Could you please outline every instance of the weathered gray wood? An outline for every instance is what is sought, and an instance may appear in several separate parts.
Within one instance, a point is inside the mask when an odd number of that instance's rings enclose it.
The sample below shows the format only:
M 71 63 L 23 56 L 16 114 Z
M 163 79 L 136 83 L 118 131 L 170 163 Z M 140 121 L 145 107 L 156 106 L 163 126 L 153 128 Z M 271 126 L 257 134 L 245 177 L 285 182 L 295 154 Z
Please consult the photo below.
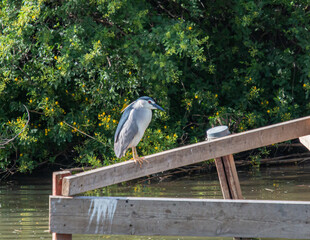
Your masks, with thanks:
M 258 237 L 268 237 L 291 238 L 298 239 L 303 238 L 308 239 L 310 235 L 310 202 L 284 201 L 235 200 L 193 199 L 147 198 L 126 198 L 104 197 L 58 197 L 50 196 L 50 227 L 52 231 L 61 233 L 84 234 L 109 234 L 132 235 L 164 235 L 187 236 Z
M 65 196 L 75 195 L 86 191 L 126 181 L 159 172 L 215 158 L 248 150 L 268 145 L 293 139 L 310 134 L 310 116 L 298 119 L 289 121 L 236 134 L 234 134 L 214 140 L 210 142 L 206 141 L 178 148 L 147 156 L 144 158 L 149 162 L 143 164 L 142 168 L 132 160 L 78 174 L 64 178 L 63 183 L 62 194 Z
M 230 199 L 243 199 L 241 188 L 234 160 L 233 155 L 229 154 L 231 155 L 229 155 L 222 157 L 224 165 L 228 183 L 232 198 Z
M 225 175 L 224 165 L 221 157 L 217 158 L 215 158 L 215 164 L 217 171 L 219 181 L 221 189 L 222 194 L 224 199 L 232 199 L 231 193 L 229 187 L 227 180 L 226 173 Z

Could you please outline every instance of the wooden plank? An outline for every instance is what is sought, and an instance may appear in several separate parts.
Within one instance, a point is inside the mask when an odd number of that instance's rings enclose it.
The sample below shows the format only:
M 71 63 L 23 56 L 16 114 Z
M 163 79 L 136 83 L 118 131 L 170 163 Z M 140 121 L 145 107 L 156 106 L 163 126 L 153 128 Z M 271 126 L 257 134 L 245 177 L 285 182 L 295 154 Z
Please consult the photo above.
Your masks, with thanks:
M 53 172 L 52 180 L 53 184 L 52 189 L 53 187 L 52 192 L 53 196 L 61 196 L 62 194 L 62 181 L 64 177 L 72 175 L 70 171 L 59 171 L 57 172 Z
M 310 135 L 305 136 L 299 137 L 300 144 L 301 142 L 309 151 L 310 149 Z
M 229 154 L 231 155 L 229 155 L 222 157 L 225 168 L 226 175 L 228 183 L 232 198 L 230 199 L 243 199 L 241 188 L 234 160 L 233 155 Z
M 62 182 L 64 177 L 72 175 L 70 171 L 60 171 L 58 172 L 53 172 L 53 178 L 52 176 L 53 181 L 52 192 L 53 196 L 61 196 L 62 190 Z M 55 232 L 53 232 L 52 235 L 52 240 L 72 240 L 72 234 L 63 234 Z M 49 219 L 50 221 L 50 218 Z
M 51 230 L 62 233 L 79 234 L 106 234 L 129 235 L 197 236 L 224 237 L 271 237 L 301 239 L 308 239 L 310 235 L 310 202 L 284 201 L 235 200 L 194 199 L 148 198 L 89 197 L 57 197 L 51 196 L 50 200 Z
M 220 158 L 215 158 L 215 163 L 219 180 L 222 193 L 224 199 L 232 199 L 232 197 L 229 188 L 226 175 L 225 173 L 224 166 L 222 159 L 222 157 L 218 157 Z
M 298 119 L 289 121 L 236 134 L 229 135 L 209 142 L 207 141 L 181 147 L 144 157 L 149 162 L 143 164 L 142 168 L 132 160 L 125 162 L 116 164 L 67 177 L 64 178 L 62 193 L 64 196 L 75 195 L 87 191 L 145 176 L 159 172 L 215 158 L 248 150 L 261 147 L 307 135 L 310 135 L 310 116 Z

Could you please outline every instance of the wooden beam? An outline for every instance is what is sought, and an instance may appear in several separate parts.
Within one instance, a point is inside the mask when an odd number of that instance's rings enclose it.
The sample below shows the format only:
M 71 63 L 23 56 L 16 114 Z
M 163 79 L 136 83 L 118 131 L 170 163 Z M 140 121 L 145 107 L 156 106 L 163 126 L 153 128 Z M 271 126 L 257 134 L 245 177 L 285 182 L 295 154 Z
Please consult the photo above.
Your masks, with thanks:
M 59 171 L 57 172 L 53 172 L 53 178 L 52 176 L 53 181 L 52 192 L 53 196 L 61 196 L 62 190 L 62 182 L 64 177 L 72 175 L 70 171 Z M 52 240 L 72 240 L 72 234 L 63 234 L 55 232 L 53 232 L 52 235 Z M 49 219 L 50 221 L 50 218 Z
M 50 229 L 55 232 L 70 234 L 98 234 L 141 235 L 186 236 L 235 237 L 279 238 L 308 239 L 310 235 L 310 202 L 286 201 L 237 200 L 192 199 L 152 198 L 128 198 L 106 197 L 58 197 L 50 196 Z
M 142 168 L 132 160 L 77 174 L 73 176 L 65 177 L 63 183 L 62 194 L 65 196 L 75 195 L 87 191 L 122 182 L 175 168 L 184 166 L 227 155 L 261 147 L 293 139 L 310 134 L 310 116 L 281 123 L 248 131 L 242 133 L 234 134 L 217 139 L 210 142 L 206 141 L 178 148 L 147 156 L 144 158 L 149 162 L 143 164 Z

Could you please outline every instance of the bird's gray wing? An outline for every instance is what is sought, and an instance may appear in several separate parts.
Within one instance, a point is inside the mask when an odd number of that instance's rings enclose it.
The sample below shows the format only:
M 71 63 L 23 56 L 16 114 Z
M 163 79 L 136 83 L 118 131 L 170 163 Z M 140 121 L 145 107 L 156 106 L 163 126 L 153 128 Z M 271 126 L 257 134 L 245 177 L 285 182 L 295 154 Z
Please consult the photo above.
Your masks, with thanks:
M 114 150 L 117 157 L 119 158 L 125 155 L 125 153 L 129 145 L 132 141 L 138 132 L 138 127 L 136 123 L 133 119 L 133 118 L 128 115 L 127 119 L 120 131 L 119 130 L 117 141 L 114 142 Z M 133 108 L 131 111 L 135 111 Z
M 118 141 L 118 137 L 121 130 L 124 124 L 127 120 L 131 111 L 133 110 L 133 107 L 132 106 L 134 102 L 129 105 L 122 111 L 123 113 L 120 120 L 116 130 L 114 138 L 114 142 L 117 142 Z

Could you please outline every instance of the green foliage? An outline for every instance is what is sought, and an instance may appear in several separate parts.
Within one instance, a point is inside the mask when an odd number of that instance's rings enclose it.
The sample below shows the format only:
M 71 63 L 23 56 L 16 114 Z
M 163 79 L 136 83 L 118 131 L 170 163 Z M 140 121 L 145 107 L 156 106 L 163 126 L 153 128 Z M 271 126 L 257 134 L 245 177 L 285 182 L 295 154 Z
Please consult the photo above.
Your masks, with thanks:
M 0 150 L 0 168 L 5 171 L 30 171 L 43 163 L 61 164 L 63 157 L 73 157 L 77 163 L 84 165 L 102 166 L 118 161 L 113 152 L 113 136 L 124 105 L 142 95 L 154 97 L 167 111 L 163 113 L 155 110 L 153 120 L 138 148 L 139 153 L 145 155 L 174 147 L 178 144 L 185 144 L 202 140 L 206 129 L 217 124 L 227 124 L 235 132 L 287 120 L 309 114 L 310 72 L 310 34 L 308 29 L 310 18 L 308 2 L 304 0 L 294 1 L 281 0 L 245 1 L 210 1 L 188 0 L 158 2 L 130 0 L 125 1 L 87 0 L 55 1 L 46 0 L 30 1 L 5 0 L 0 3 L 0 127 L 2 137 L 12 136 L 21 130 L 27 119 L 23 111 L 22 103 L 26 104 L 31 114 L 31 123 L 17 139 Z M 98 142 L 80 133 L 84 132 L 98 139 Z

